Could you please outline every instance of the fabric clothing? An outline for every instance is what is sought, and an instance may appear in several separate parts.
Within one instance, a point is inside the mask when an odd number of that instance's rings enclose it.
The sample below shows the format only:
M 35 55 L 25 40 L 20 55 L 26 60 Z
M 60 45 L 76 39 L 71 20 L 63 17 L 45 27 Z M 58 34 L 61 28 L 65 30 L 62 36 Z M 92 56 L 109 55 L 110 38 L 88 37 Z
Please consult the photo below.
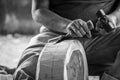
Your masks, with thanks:
M 82 42 L 82 43 L 85 49 L 87 57 L 89 70 L 89 74 L 92 75 L 101 75 L 105 72 L 107 72 L 109 71 L 111 66 L 113 65 L 116 58 L 117 53 L 120 49 L 120 28 L 117 28 L 115 32 L 112 32 L 104 36 L 100 36 L 90 39 L 88 39 L 84 38 L 79 40 Z M 48 40 L 50 39 L 58 36 L 58 34 L 51 32 L 45 32 L 40 34 L 39 34 L 33 38 L 32 39 L 29 44 L 27 48 L 25 50 L 22 56 L 17 69 L 14 75 L 14 79 L 16 80 L 20 80 L 25 77 L 28 77 L 29 79 L 29 76 L 33 78 L 33 80 L 35 79 L 36 72 L 37 60 L 39 56 L 41 51 Z M 107 79 L 108 75 L 104 75 L 104 78 L 101 79 L 103 80 L 109 80 L 109 78 Z M 111 79 L 113 80 L 117 80 L 116 77 L 115 79 Z M 27 74 L 27 76 L 25 75 L 22 74 Z M 110 78 L 110 75 L 109 76 Z
M 111 32 L 108 34 L 104 36 L 97 36 L 90 39 L 85 38 L 81 39 L 80 40 L 80 41 L 83 45 L 84 49 L 85 49 L 88 62 L 89 74 L 92 75 L 102 75 L 105 71 L 106 75 L 104 74 L 102 78 L 100 79 L 105 80 L 109 80 L 109 79 L 113 80 L 117 80 L 117 78 L 119 78 L 120 80 L 120 73 L 119 75 L 118 73 L 119 77 L 116 78 L 116 77 L 108 75 L 109 71 L 110 71 L 112 66 L 114 65 L 114 60 L 115 62 L 119 49 L 120 51 L 120 28 L 117 28 L 115 32 Z M 96 19 L 96 15 L 95 15 L 98 10 L 102 8 L 107 13 L 109 13 L 112 9 L 113 5 L 117 0 L 55 0 L 50 0 L 50 10 L 56 13 L 61 16 L 72 20 L 80 18 L 86 21 L 90 19 L 90 20 L 95 21 Z M 14 74 L 14 80 L 20 80 L 24 79 L 29 80 L 34 80 L 36 75 L 36 68 L 38 60 L 38 58 L 40 54 L 42 49 L 49 39 L 59 36 L 60 34 L 55 33 L 51 32 L 47 31 L 49 32 L 44 32 L 39 34 L 33 38 L 31 40 L 28 46 L 24 51 L 19 63 L 17 69 Z M 120 63 L 119 61 L 116 63 Z M 118 66 L 117 68 L 119 68 Z
M 0 80 L 13 80 L 13 77 L 12 72 L 16 70 L 10 69 L 7 67 L 0 65 Z
M 58 36 L 59 35 L 51 32 L 43 32 L 45 33 L 41 33 L 36 36 L 33 38 L 31 40 L 28 46 L 24 51 L 18 64 L 17 70 L 15 71 L 14 76 L 14 80 L 20 80 L 25 79 L 29 80 L 26 78 L 28 78 L 32 77 L 34 79 L 30 79 L 30 80 L 34 80 L 35 78 L 36 73 L 36 69 L 38 58 L 40 54 L 41 51 L 48 40 L 49 39 L 53 38 Z M 26 74 L 28 75 L 23 75 Z
M 13 76 L 9 74 L 0 74 L 0 80 L 13 80 Z
M 95 21 L 96 18 L 97 20 L 96 16 L 96 12 L 100 9 L 104 9 L 105 13 L 109 13 L 110 12 L 112 8 L 114 3 L 115 3 L 116 0 L 59 0 L 53 1 L 55 0 L 50 0 L 50 10 L 51 10 L 61 16 L 72 20 L 77 19 L 81 19 L 85 21 L 86 21 L 90 20 Z
M 104 73 L 101 80 L 119 80 L 115 78 L 105 73 Z

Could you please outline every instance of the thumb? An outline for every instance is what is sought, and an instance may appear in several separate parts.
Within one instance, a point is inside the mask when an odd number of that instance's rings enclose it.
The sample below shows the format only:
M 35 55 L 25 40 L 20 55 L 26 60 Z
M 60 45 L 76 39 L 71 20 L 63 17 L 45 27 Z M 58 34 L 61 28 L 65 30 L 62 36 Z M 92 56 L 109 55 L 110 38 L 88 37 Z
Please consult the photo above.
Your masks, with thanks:
M 87 25 L 90 30 L 94 29 L 94 26 L 92 21 L 90 20 L 88 20 L 87 23 Z

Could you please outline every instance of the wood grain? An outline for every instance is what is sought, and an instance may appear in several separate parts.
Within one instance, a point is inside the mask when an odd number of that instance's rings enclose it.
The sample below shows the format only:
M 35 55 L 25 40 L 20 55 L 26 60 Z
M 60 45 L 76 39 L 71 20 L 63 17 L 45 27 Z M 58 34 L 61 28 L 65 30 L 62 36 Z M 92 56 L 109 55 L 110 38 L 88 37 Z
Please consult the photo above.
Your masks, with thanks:
M 56 44 L 53 42 L 47 43 L 43 50 L 42 50 L 41 54 L 39 58 L 39 62 L 37 68 L 37 73 L 36 80 L 87 80 L 88 78 L 88 71 L 86 57 L 84 50 L 80 42 L 76 40 L 67 40 L 65 41 L 64 41 L 60 43 Z

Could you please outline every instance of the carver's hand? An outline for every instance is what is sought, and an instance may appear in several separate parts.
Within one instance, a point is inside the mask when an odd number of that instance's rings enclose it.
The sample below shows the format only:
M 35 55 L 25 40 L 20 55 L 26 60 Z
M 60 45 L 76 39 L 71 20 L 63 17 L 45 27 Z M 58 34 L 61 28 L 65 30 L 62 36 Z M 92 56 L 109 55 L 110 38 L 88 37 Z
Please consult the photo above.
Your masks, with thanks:
M 113 25 L 113 28 L 117 28 L 116 22 L 117 24 L 117 20 L 116 16 L 112 15 L 107 15 L 108 21 L 109 19 L 109 24 Z
M 72 21 L 67 27 L 67 33 L 73 37 L 82 37 L 87 36 L 85 37 L 91 38 L 92 36 L 91 31 L 94 27 L 92 21 L 88 20 L 90 21 L 86 22 L 80 19 L 79 19 Z
M 106 19 L 107 17 L 107 20 L 109 20 L 108 24 L 112 27 L 113 31 L 116 27 L 117 29 L 116 22 L 116 17 L 113 15 L 107 15 Z M 104 35 L 104 34 L 109 33 L 104 30 L 105 25 L 104 27 L 103 24 L 100 20 L 99 18 L 96 24 L 96 30 L 100 32 L 100 33 Z M 102 26 L 103 29 L 101 29 Z

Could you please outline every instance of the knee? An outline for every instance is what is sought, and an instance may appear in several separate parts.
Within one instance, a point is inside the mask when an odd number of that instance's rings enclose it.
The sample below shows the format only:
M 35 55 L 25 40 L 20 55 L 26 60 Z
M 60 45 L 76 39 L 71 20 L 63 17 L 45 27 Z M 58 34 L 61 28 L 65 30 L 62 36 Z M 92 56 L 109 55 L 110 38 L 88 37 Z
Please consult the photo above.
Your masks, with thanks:
M 14 76 L 15 80 L 17 80 L 17 78 L 22 76 L 23 78 L 26 77 L 32 78 L 35 79 L 36 69 L 37 64 L 38 60 L 38 56 L 33 56 L 29 58 L 20 64 L 16 70 L 14 74 Z M 22 80 L 22 79 L 21 78 L 21 80 Z
M 39 34 L 35 36 L 31 38 L 31 39 L 29 43 L 29 44 L 33 44 L 43 42 L 47 42 L 45 40 L 41 40 L 45 38 L 45 36 L 41 34 Z
M 59 36 L 60 35 L 50 32 L 43 32 L 45 33 L 41 33 L 35 36 L 31 39 L 29 44 L 44 43 L 47 43 L 49 39 Z

